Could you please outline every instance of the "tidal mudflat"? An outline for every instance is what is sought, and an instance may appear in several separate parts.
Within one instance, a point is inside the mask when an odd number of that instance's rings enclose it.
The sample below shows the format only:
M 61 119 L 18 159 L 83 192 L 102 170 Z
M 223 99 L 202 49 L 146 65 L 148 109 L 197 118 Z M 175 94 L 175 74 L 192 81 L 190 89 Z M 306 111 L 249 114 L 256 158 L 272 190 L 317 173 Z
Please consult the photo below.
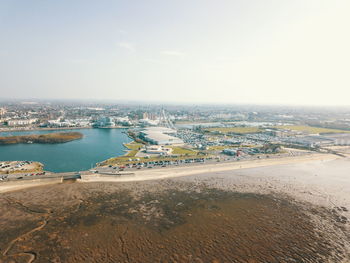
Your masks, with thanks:
M 349 241 L 346 230 L 347 220 L 340 217 L 340 213 L 327 208 L 297 201 L 287 196 L 273 193 L 263 194 L 236 191 L 235 187 L 223 189 L 214 185 L 207 179 L 203 182 L 198 176 L 189 180 L 167 180 L 121 183 L 70 183 L 31 188 L 26 190 L 2 194 L 0 201 L 0 262 L 237 262 L 345 262 L 349 257 L 346 247 Z

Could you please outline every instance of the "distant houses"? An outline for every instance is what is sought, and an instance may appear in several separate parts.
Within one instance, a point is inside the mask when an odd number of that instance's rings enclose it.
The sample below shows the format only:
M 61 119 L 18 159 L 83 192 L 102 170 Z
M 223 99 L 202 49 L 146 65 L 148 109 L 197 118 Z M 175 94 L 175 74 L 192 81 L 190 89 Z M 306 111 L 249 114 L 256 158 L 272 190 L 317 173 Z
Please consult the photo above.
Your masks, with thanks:
M 111 117 L 101 117 L 95 121 L 92 126 L 95 128 L 106 127 L 111 127 L 115 126 L 115 123 L 113 118 Z
M 11 127 L 25 126 L 33 124 L 38 120 L 36 119 L 12 119 L 7 121 L 7 125 Z

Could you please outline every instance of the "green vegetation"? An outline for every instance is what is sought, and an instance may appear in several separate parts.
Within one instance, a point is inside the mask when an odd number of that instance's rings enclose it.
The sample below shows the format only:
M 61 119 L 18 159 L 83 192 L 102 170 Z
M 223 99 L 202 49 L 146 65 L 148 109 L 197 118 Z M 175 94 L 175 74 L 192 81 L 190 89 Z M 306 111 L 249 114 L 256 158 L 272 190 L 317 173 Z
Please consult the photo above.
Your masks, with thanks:
M 130 151 L 126 154 L 123 156 L 128 157 L 135 157 L 139 150 L 132 150 Z
M 189 158 L 200 157 L 207 154 L 187 148 L 179 146 L 165 146 L 168 148 L 172 148 L 172 154 L 174 155 L 168 156 L 142 157 L 136 157 L 136 153 L 137 154 L 141 148 L 145 146 L 144 144 L 134 141 L 123 145 L 129 150 L 125 155 L 111 158 L 101 163 L 103 165 L 121 165 L 130 164 L 147 161 L 147 162 L 164 161 L 172 161 L 185 159 Z
M 178 146 L 166 146 L 173 149 L 172 156 L 166 156 L 144 157 L 135 157 L 141 147 L 145 146 L 144 145 L 136 142 L 132 142 L 128 144 L 123 145 L 130 150 L 127 154 L 109 159 L 101 163 L 103 165 L 124 165 L 128 163 L 131 164 L 145 161 L 149 162 L 160 161 L 168 161 L 183 160 L 189 158 L 201 157 L 201 153 L 197 151 L 190 149 Z M 203 156 L 206 154 L 202 155 Z M 207 157 L 209 156 L 204 156 Z
M 118 157 L 116 158 L 125 158 L 129 159 L 131 157 L 135 157 L 136 155 L 139 151 L 144 145 L 140 143 L 133 141 L 133 142 L 126 144 L 123 145 L 129 150 L 124 156 Z
M 257 127 L 223 127 L 221 128 L 211 128 L 205 129 L 205 131 L 212 132 L 217 132 L 225 134 L 230 133 L 241 134 L 258 133 L 263 131 L 263 130 Z
M 197 152 L 193 150 L 182 147 L 174 146 L 170 146 L 168 147 L 173 149 L 172 154 L 177 155 L 186 155 L 188 156 L 193 155 L 197 155 Z
M 63 143 L 83 138 L 83 134 L 78 132 L 65 132 L 63 133 L 52 133 L 36 135 L 28 135 L 14 136 L 10 136 L 0 137 L 0 145 L 13 144 L 29 143 L 33 143 L 50 144 Z
M 209 146 L 209 149 L 207 150 L 212 151 L 221 151 L 225 149 L 230 148 L 230 146 L 226 146 L 219 145 L 215 146 Z
M 130 150 L 138 150 L 144 146 L 143 144 L 135 142 L 130 142 L 132 143 L 124 144 L 124 146 Z
M 106 164 L 125 163 L 131 162 L 129 160 L 129 159 L 136 158 L 136 154 L 139 152 L 142 147 L 144 147 L 144 144 L 133 141 L 134 142 L 126 143 L 124 144 L 124 148 L 125 146 L 128 150 L 128 151 L 125 155 L 112 158 L 102 163 Z M 137 158 L 142 159 L 141 157 L 137 157 Z
M 121 164 L 132 163 L 128 160 L 137 158 L 139 159 L 143 159 L 143 157 L 136 157 L 136 155 L 138 152 L 138 150 L 132 150 L 128 152 L 125 155 L 111 158 L 101 163 L 109 165 L 110 164 Z
M 289 125 L 285 126 L 276 126 L 273 128 L 284 129 L 293 130 L 297 131 L 306 132 L 313 134 L 333 133 L 350 133 L 350 131 L 345 130 L 335 129 L 325 128 L 308 126 L 298 125 Z

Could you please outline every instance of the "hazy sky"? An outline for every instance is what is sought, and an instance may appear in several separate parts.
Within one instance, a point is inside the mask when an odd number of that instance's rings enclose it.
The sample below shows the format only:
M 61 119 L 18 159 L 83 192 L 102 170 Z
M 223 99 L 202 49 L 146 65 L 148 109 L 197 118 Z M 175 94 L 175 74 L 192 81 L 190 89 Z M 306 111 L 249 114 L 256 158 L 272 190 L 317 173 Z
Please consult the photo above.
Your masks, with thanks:
M 113 0 L 109 1 L 65 0 L 0 0 L 0 98 L 66 98 L 132 100 L 178 102 L 191 102 L 283 104 L 337 104 L 350 105 L 350 0 L 210 0 Z

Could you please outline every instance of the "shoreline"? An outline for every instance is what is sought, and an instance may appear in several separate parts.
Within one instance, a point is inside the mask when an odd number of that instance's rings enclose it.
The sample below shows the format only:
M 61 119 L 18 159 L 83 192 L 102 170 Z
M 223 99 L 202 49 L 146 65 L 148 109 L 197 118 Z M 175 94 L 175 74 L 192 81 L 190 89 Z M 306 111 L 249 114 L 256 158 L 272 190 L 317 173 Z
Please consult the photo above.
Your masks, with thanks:
M 0 193 L 4 193 L 11 192 L 19 190 L 21 190 L 29 188 L 44 186 L 62 183 L 62 179 L 58 177 L 56 178 L 36 179 L 31 180 L 19 181 L 1 182 L 0 185 Z
M 91 127 L 74 127 L 50 128 L 42 128 L 34 127 L 36 128 L 24 129 L 26 128 L 20 129 L 22 128 L 17 128 L 13 129 L 9 128 L 0 129 L 0 133 L 3 132 L 18 132 L 35 131 L 43 131 L 66 130 L 86 129 L 94 129 Z
M 63 130 L 67 130 L 86 129 L 127 129 L 130 127 L 115 126 L 117 127 L 106 127 L 96 128 L 92 127 L 88 126 L 90 127 L 71 127 L 45 128 L 41 128 L 35 127 L 31 129 L 23 129 L 17 128 L 13 129 L 9 128 L 3 128 L 5 129 L 0 128 L 0 135 L 1 133 L 2 132 L 17 132 L 36 131 L 46 131 Z
M 36 134 L 23 135 L 9 136 L 4 136 L 0 137 L 0 145 L 4 145 L 27 144 L 56 144 L 69 142 L 83 138 L 83 134 L 79 132 L 52 132 L 54 133 Z
M 341 158 L 331 154 L 311 154 L 303 156 L 256 160 L 243 161 L 227 163 L 203 164 L 190 166 L 163 168 L 148 170 L 134 171 L 131 173 L 121 173 L 121 176 L 113 175 L 105 175 L 86 171 L 81 173 L 81 179 L 77 179 L 77 183 L 102 182 L 137 182 L 155 180 L 167 179 L 197 175 L 210 173 L 211 174 L 228 171 L 242 170 L 251 168 L 270 167 L 281 165 L 296 164 L 300 164 L 310 162 L 329 161 Z M 61 177 L 57 177 L 58 180 L 52 180 L 52 178 L 45 178 L 22 181 L 0 182 L 0 193 L 20 190 L 36 186 L 47 185 L 49 180 L 52 181 L 48 184 L 57 183 L 61 183 Z
M 133 171 L 134 176 L 124 177 L 118 177 L 112 175 L 108 176 L 101 174 L 81 174 L 82 179 L 77 180 L 80 182 L 124 182 L 143 181 L 165 179 L 203 174 L 222 172 L 226 171 L 273 166 L 280 165 L 294 164 L 318 161 L 330 161 L 340 158 L 331 154 L 311 154 L 309 155 L 293 157 L 288 157 L 265 159 L 242 161 L 226 163 L 204 164 L 189 166 L 178 167 L 160 168 L 149 170 Z
M 245 255 L 245 251 L 232 252 L 232 244 L 240 249 L 244 247 L 253 251 L 269 251 L 266 258 L 259 252 L 255 257 L 260 262 L 268 262 L 272 251 L 277 253 L 290 251 L 289 259 L 311 259 L 328 257 L 333 262 L 342 262 L 350 256 L 349 214 L 350 202 L 348 172 L 350 165 L 350 159 L 328 154 L 311 154 L 309 155 L 271 159 L 242 161 L 234 163 L 219 163 L 145 170 L 138 170 L 131 176 L 125 173 L 120 177 L 95 174 L 81 175 L 82 179 L 65 180 L 55 177 L 50 180 L 23 182 L 14 182 L 5 185 L 8 189 L 0 189 L 3 193 L 2 211 L 3 225 L 12 232 L 6 236 L 8 240 L 4 244 L 11 248 L 11 240 L 20 239 L 26 231 L 24 223 L 17 213 L 19 204 L 26 208 L 21 215 L 26 216 L 29 220 L 41 212 L 40 220 L 50 219 L 50 225 L 42 232 L 38 232 L 42 239 L 24 240 L 17 241 L 30 247 L 43 259 L 51 258 L 55 247 L 62 247 L 62 240 L 71 247 L 77 246 L 76 250 L 66 251 L 67 255 L 80 255 L 78 251 L 83 251 L 84 256 L 87 247 L 94 249 L 97 240 L 102 240 L 98 247 L 105 247 L 109 253 L 115 253 L 114 258 L 119 260 L 124 254 L 114 237 L 121 235 L 131 251 L 139 251 L 139 244 L 146 247 L 151 242 L 151 249 L 156 249 L 155 255 L 168 254 L 164 247 L 181 254 L 185 253 L 182 244 L 187 244 L 189 237 L 195 238 L 190 243 L 203 245 L 206 241 L 211 248 L 214 241 L 220 244 L 218 250 L 231 258 L 239 252 Z M 49 244 L 50 253 L 45 254 L 40 245 L 44 239 L 56 233 L 60 229 L 59 236 L 64 238 Z M 75 238 L 83 235 L 89 239 L 88 243 L 77 242 Z M 290 246 L 280 247 L 282 237 L 285 243 L 294 242 L 291 251 Z M 8 255 L 17 258 L 19 254 L 14 250 Z M 38 221 L 32 221 L 32 229 L 37 229 Z M 263 245 L 256 247 L 256 239 L 261 239 Z M 165 229 L 162 235 L 165 239 L 159 239 L 159 230 Z M 299 244 L 299 254 L 295 254 L 295 244 Z M 208 250 L 207 255 L 220 254 Z M 22 226 L 18 235 L 14 230 Z M 129 253 L 137 258 L 140 253 Z M 28 206 L 34 212 L 27 214 Z M 121 218 L 116 228 L 116 218 Z M 112 233 L 112 239 L 108 239 L 108 233 Z M 266 235 L 272 239 L 266 243 Z M 337 251 L 337 256 L 332 255 L 332 251 Z M 77 262 L 85 261 L 83 256 Z M 92 255 L 99 253 L 98 248 Z M 66 224 L 72 227 L 67 230 Z

